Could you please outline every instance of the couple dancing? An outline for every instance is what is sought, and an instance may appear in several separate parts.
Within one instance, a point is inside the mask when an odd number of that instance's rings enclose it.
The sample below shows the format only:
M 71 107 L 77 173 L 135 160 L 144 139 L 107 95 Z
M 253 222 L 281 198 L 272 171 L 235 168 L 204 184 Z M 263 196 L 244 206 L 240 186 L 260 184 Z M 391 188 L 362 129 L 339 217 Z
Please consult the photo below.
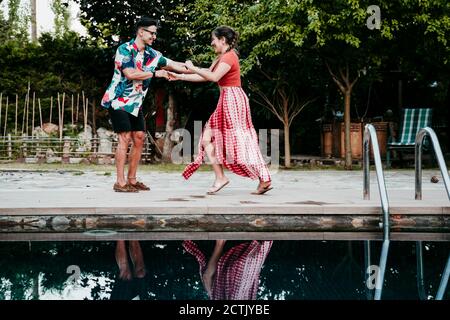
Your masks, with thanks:
M 260 151 L 256 132 L 252 123 L 248 98 L 241 86 L 239 59 L 236 50 L 238 35 L 232 28 L 225 26 L 218 27 L 212 32 L 211 45 L 218 56 L 209 68 L 199 68 L 190 61 L 183 63 L 172 61 L 150 47 L 157 38 L 157 21 L 143 17 L 136 25 L 136 38 L 120 46 L 117 50 L 115 60 L 115 67 L 113 79 L 102 100 L 102 106 L 108 108 L 114 131 L 118 134 L 119 140 L 116 153 L 117 180 L 113 188 L 116 192 L 137 192 L 151 189 L 143 183 L 136 180 L 137 167 L 140 160 L 145 137 L 145 125 L 142 109 L 142 103 L 148 90 L 151 78 L 155 77 L 164 78 L 174 81 L 206 82 L 208 81 L 217 82 L 220 88 L 220 95 L 217 107 L 204 127 L 199 145 L 199 152 L 197 158 L 185 168 L 182 174 L 186 180 L 201 166 L 206 153 L 211 163 L 215 174 L 215 181 L 207 193 L 214 194 L 230 183 L 224 172 L 224 167 L 236 174 L 260 181 L 254 194 L 261 195 L 272 189 L 270 173 Z M 124 170 L 128 148 L 132 143 L 127 179 L 125 179 Z

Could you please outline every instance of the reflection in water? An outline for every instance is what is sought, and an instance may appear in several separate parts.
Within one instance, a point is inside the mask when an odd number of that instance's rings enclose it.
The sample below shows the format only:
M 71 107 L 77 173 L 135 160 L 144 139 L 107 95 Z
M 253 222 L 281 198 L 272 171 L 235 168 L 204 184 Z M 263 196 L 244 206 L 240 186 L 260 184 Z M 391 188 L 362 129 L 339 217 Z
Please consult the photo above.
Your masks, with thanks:
M 214 249 L 208 261 L 198 245 L 192 241 L 183 241 L 183 247 L 196 258 L 200 266 L 200 275 L 204 287 L 207 292 L 210 299 L 217 300 L 252 300 L 256 299 L 259 282 L 260 271 L 273 243 L 272 241 L 257 241 L 245 242 L 234 246 L 228 250 L 224 251 L 225 240 L 216 240 Z
M 209 298 L 199 272 L 199 261 L 204 276 L 210 262 L 210 298 L 215 299 L 246 297 L 250 299 L 366 299 L 366 282 L 364 268 L 364 250 L 362 241 L 238 241 L 217 242 L 213 241 L 166 241 L 68 242 L 0 242 L 0 299 L 79 299 L 100 300 L 105 299 L 200 300 Z M 415 242 L 392 242 L 387 266 L 383 299 L 418 299 Z M 450 249 L 450 242 L 428 242 L 423 244 L 425 292 L 427 298 L 434 298 Z M 380 242 L 375 242 L 371 258 L 376 258 L 380 251 Z M 443 299 L 450 298 L 449 287 Z
M 122 240 L 116 242 L 115 258 L 119 269 L 119 273 L 116 279 L 112 290 L 110 300 L 128 300 L 136 298 L 145 299 L 146 295 L 146 291 L 145 287 L 146 283 L 146 271 L 144 259 L 141 247 L 139 241 L 128 241 L 128 251 L 126 246 L 127 242 Z

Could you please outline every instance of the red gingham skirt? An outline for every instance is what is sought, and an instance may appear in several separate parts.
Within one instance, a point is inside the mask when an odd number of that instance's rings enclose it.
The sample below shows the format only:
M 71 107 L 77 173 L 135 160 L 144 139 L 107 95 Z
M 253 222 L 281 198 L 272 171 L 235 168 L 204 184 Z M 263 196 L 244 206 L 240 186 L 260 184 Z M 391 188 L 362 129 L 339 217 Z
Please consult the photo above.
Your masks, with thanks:
M 215 110 L 204 127 L 204 132 L 211 129 L 212 137 L 211 141 L 214 145 L 217 162 L 236 174 L 253 179 L 259 179 L 265 182 L 271 181 L 270 173 L 259 148 L 258 138 L 252 122 L 248 98 L 241 87 L 227 87 L 222 89 L 217 106 Z M 203 133 L 198 148 L 198 155 L 195 160 L 185 168 L 182 174 L 185 179 L 188 179 L 199 167 L 203 163 L 205 155 L 205 151 L 202 143 Z
M 259 283 L 260 271 L 271 248 L 273 241 L 259 241 L 253 240 L 235 246 L 224 253 L 220 258 L 217 265 L 216 273 L 213 279 L 210 299 L 215 300 L 256 300 Z M 183 246 L 187 252 L 193 255 L 199 264 L 201 277 L 206 270 L 207 262 L 205 255 L 193 241 L 184 241 Z

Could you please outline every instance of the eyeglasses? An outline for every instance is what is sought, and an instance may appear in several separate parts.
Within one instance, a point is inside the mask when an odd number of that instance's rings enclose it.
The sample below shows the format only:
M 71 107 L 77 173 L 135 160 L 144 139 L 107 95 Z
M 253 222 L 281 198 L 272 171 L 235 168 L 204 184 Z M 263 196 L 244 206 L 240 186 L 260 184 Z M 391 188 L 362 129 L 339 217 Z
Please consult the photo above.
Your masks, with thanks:
M 141 28 L 144 30 L 148 32 L 153 36 L 156 36 L 157 34 L 157 32 L 154 32 L 144 28 Z

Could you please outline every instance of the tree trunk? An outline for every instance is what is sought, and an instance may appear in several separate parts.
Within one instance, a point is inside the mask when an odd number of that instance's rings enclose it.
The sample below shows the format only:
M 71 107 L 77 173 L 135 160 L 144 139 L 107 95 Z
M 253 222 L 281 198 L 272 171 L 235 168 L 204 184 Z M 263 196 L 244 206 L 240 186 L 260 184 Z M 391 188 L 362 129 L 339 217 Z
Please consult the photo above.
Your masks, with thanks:
M 290 168 L 291 166 L 291 159 L 290 140 L 290 129 L 287 121 L 284 124 L 284 134 L 285 160 L 285 166 L 286 168 Z
M 173 132 L 174 128 L 175 118 L 174 119 L 176 105 L 176 101 L 174 96 L 173 93 L 169 93 L 168 106 L 167 111 L 166 132 L 163 151 L 163 161 L 167 162 L 171 161 L 171 152 L 173 147 L 173 143 L 171 139 L 171 136 Z
M 350 122 L 351 116 L 350 112 L 351 94 L 351 89 L 347 88 L 344 95 L 345 99 L 344 123 L 345 131 L 345 165 L 345 169 L 351 170 L 352 168 L 352 155 L 351 151 L 350 130 Z
M 95 134 L 97 129 L 96 128 L 96 100 L 94 97 L 92 105 L 92 130 L 93 134 Z
M 37 40 L 37 25 L 36 4 L 36 0 L 31 0 L 31 36 L 32 42 L 36 42 Z
M 36 272 L 33 277 L 32 294 L 32 300 L 39 300 L 39 272 Z

